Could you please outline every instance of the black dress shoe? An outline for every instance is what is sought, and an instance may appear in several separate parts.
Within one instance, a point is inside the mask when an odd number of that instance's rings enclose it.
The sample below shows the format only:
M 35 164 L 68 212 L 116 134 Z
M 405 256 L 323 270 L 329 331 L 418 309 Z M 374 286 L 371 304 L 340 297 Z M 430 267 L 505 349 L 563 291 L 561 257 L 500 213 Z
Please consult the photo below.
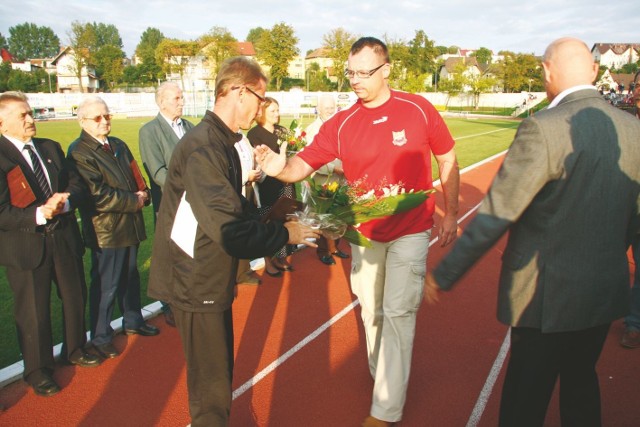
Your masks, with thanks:
M 168 325 L 172 327 L 176 327 L 175 319 L 172 310 L 169 308 L 167 308 L 163 313 L 165 321 Z
M 40 396 L 49 397 L 54 395 L 58 393 L 61 389 L 49 375 L 43 373 L 39 376 L 39 380 L 35 382 L 30 384 L 36 394 Z
M 135 335 L 135 334 L 143 336 L 154 336 L 160 333 L 159 329 L 149 324 L 144 324 L 138 328 L 132 329 L 125 329 L 124 331 L 126 335 Z
M 265 271 L 269 276 L 274 277 L 281 277 L 282 275 L 282 271 L 277 270 L 276 272 L 272 272 L 267 269 L 265 269 Z
M 336 251 L 331 254 L 334 255 L 340 258 L 345 259 L 349 258 L 350 256 L 347 254 L 339 250 Z
M 112 343 L 104 343 L 106 344 L 98 345 L 94 345 L 94 347 L 98 352 L 99 354 L 105 358 L 114 358 L 120 355 L 120 354 L 116 348 L 114 347 Z
M 99 357 L 93 354 L 87 352 L 82 349 L 79 349 L 74 352 L 71 357 L 67 359 L 68 364 L 76 365 L 82 367 L 96 367 L 100 365 L 102 361 Z
M 320 256 L 320 261 L 327 265 L 332 265 L 336 264 L 335 260 L 334 259 L 331 255 L 325 255 L 321 257 Z

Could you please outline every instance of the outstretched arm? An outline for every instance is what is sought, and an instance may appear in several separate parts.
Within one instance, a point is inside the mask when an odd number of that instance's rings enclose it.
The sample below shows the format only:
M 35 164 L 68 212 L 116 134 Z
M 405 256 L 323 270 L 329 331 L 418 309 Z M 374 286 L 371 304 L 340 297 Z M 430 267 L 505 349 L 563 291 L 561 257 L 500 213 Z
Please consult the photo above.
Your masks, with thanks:
M 265 145 L 260 145 L 254 148 L 254 154 L 260 168 L 263 171 L 269 176 L 271 176 L 283 182 L 294 183 L 302 180 L 311 174 L 314 170 L 308 164 L 297 156 L 286 158 L 286 142 L 284 142 L 278 155 Z
M 439 237 L 441 246 L 445 246 L 452 242 L 456 239 L 458 227 L 457 224 L 457 217 L 459 205 L 458 199 L 459 195 L 459 184 L 460 180 L 458 163 L 456 157 L 455 152 L 452 148 L 450 151 L 442 155 L 435 156 L 437 162 L 444 195 L 444 216 L 439 231 Z

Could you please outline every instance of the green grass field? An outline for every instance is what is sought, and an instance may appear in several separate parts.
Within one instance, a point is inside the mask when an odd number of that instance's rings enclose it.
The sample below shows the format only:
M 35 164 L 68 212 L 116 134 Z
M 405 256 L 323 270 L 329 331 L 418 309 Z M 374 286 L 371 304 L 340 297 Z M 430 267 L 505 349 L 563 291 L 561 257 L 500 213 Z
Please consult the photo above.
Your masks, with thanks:
M 456 141 L 456 149 L 461 169 L 508 148 L 512 140 L 519 122 L 511 120 L 473 119 L 456 119 L 446 119 L 449 128 Z M 21 359 L 17 341 L 13 316 L 13 297 L 6 279 L 4 267 L 0 271 L 0 368 L 5 367 Z M 52 139 L 60 142 L 65 151 L 70 143 L 78 137 L 81 130 L 77 121 L 45 121 L 37 123 L 38 136 Z M 142 285 L 142 302 L 143 306 L 155 301 L 145 296 L 149 270 L 153 232 L 152 208 L 144 208 L 144 215 L 148 238 L 140 247 L 138 260 Z M 138 145 L 138 132 L 141 126 L 153 118 L 137 118 L 133 119 L 113 119 L 111 134 L 125 140 L 141 165 Z M 54 343 L 60 343 L 62 338 L 61 325 L 61 304 L 52 285 L 51 305 Z M 89 251 L 85 255 L 85 269 L 88 286 L 90 282 L 88 275 L 90 263 Z M 283 117 L 281 124 L 287 127 L 293 118 Z M 303 127 L 311 122 L 312 118 L 304 118 L 299 122 Z M 114 315 L 117 319 L 121 315 L 116 307 Z M 194 123 L 199 122 L 200 118 L 189 118 Z M 434 179 L 437 178 L 437 168 L 434 167 Z

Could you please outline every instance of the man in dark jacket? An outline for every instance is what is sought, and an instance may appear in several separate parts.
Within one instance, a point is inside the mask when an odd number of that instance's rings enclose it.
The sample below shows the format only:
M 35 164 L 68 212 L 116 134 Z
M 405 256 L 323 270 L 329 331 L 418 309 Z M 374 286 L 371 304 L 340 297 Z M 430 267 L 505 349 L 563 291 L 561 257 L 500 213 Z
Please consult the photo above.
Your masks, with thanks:
M 90 203 L 80 207 L 85 245 L 92 250 L 90 301 L 90 313 L 92 344 L 106 358 L 118 357 L 119 352 L 111 343 L 114 330 L 110 327 L 116 295 L 123 315 L 123 328 L 126 335 L 135 334 L 146 336 L 158 335 L 159 330 L 151 325 L 146 324 L 141 314 L 140 281 L 137 265 L 137 255 L 139 243 L 146 239 L 142 208 L 149 203 L 149 192 L 129 149 L 122 140 L 108 136 L 111 128 L 111 117 L 107 106 L 101 98 L 94 96 L 85 99 L 78 107 L 78 117 L 82 130 L 80 137 L 71 144 L 67 153 L 88 187 Z
M 215 113 L 208 111 L 200 123 L 184 136 L 175 148 L 164 187 L 154 242 L 148 296 L 170 303 L 181 336 L 187 365 L 187 382 L 192 426 L 224 426 L 228 424 L 231 402 L 231 385 L 233 366 L 233 332 L 231 307 L 234 297 L 238 258 L 253 259 L 273 253 L 285 244 L 305 244 L 316 247 L 305 238 L 318 237 L 318 233 L 296 222 L 283 223 L 276 220 L 266 223 L 260 221 L 247 200 L 242 197 L 241 166 L 234 144 L 243 138 L 238 129 L 248 129 L 256 116 L 264 99 L 266 79 L 256 62 L 243 57 L 234 57 L 222 64 L 216 80 Z
M 6 275 L 14 297 L 14 312 L 20 350 L 24 359 L 23 377 L 39 396 L 52 396 L 61 389 L 51 376 L 55 365 L 52 349 L 51 317 L 50 308 L 51 282 L 55 281 L 63 309 L 63 335 L 62 358 L 78 366 L 99 366 L 100 357 L 85 352 L 86 332 L 84 318 L 86 294 L 82 256 L 84 251 L 74 211 L 83 194 L 81 178 L 71 171 L 58 142 L 35 137 L 36 131 L 32 110 L 24 94 L 17 92 L 5 92 L 0 97 L 0 209 L 0 265 L 6 266 Z

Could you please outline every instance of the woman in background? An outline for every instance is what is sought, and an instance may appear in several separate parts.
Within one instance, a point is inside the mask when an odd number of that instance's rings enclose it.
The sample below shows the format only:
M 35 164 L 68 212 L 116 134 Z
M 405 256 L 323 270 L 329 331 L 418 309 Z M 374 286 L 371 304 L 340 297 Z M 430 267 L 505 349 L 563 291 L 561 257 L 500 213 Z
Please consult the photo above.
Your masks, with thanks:
M 280 152 L 280 143 L 286 141 L 287 129 L 278 124 L 280 119 L 279 104 L 274 98 L 266 97 L 266 101 L 262 106 L 262 114 L 256 120 L 258 124 L 248 132 L 247 136 L 252 146 L 265 145 L 276 153 Z M 272 177 L 266 176 L 265 180 L 258 184 L 261 206 L 258 210 L 262 216 L 267 215 L 276 201 L 281 197 L 295 198 L 295 190 L 293 184 L 284 183 Z M 265 270 L 271 277 L 278 277 L 282 275 L 282 271 L 294 271 L 287 258 L 293 251 L 291 247 L 285 246 L 272 257 L 265 257 Z

